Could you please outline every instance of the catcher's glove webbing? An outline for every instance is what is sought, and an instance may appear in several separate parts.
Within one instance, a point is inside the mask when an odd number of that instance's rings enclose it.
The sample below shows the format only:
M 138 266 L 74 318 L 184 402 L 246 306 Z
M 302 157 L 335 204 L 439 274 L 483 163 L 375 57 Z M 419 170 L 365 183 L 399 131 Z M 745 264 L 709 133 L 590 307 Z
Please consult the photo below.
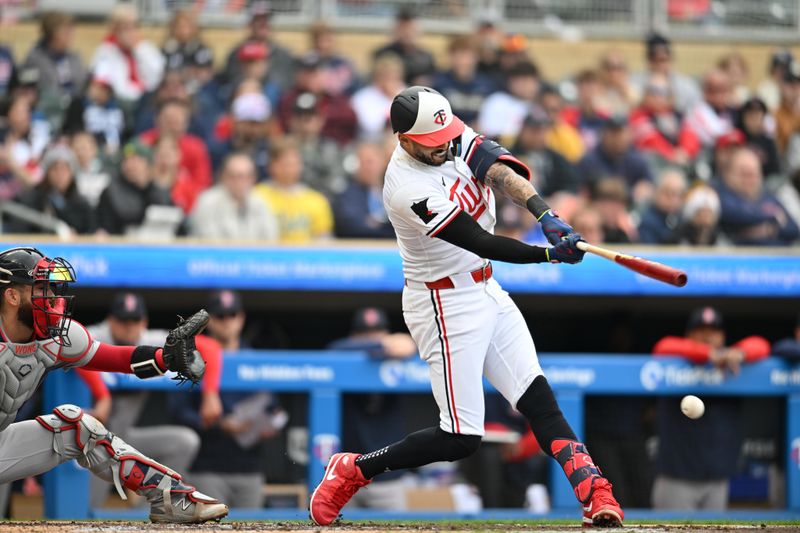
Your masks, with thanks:
M 168 335 L 163 350 L 163 359 L 168 369 L 177 373 L 176 379 L 182 384 L 186 381 L 191 381 L 193 385 L 199 383 L 205 372 L 205 362 L 196 348 L 195 337 L 203 331 L 209 320 L 209 316 L 206 310 L 202 309 L 186 319 L 179 317 L 179 323 Z

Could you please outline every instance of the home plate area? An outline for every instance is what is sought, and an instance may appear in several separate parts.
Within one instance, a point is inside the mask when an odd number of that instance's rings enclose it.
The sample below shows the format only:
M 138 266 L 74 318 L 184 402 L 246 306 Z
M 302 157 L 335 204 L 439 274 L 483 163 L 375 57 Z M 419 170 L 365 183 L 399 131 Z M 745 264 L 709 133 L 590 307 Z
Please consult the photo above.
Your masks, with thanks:
M 483 521 L 431 522 L 343 522 L 333 527 L 322 528 L 314 526 L 310 522 L 292 521 L 238 522 L 234 521 L 196 525 L 151 524 L 146 522 L 96 521 L 8 521 L 0 524 L 0 531 L 11 533 L 51 533 L 148 532 L 178 531 L 184 533 L 219 531 L 223 532 L 274 531 L 317 532 L 328 531 L 332 533 L 344 531 L 358 531 L 364 533 L 375 533 L 397 531 L 437 531 L 454 533 L 461 532 L 491 531 L 544 533 L 570 531 L 582 531 L 580 524 L 533 521 L 528 522 L 512 521 L 499 522 Z M 644 533 L 677 532 L 724 532 L 757 531 L 767 533 L 784 533 L 800 531 L 800 522 L 767 524 L 763 523 L 691 523 L 656 524 L 652 523 L 638 524 L 632 523 L 613 531 Z

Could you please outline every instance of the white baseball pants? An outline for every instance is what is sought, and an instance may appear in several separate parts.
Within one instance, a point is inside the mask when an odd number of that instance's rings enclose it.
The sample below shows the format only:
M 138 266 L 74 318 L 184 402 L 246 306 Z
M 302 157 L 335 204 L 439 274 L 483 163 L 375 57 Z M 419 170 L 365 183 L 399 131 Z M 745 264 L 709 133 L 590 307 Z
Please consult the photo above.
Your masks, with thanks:
M 465 285 L 450 289 L 428 289 L 417 286 L 405 288 L 403 294 L 403 310 L 405 321 L 422 357 L 429 365 L 432 390 L 440 411 L 440 426 L 445 432 L 484 436 L 484 410 L 483 375 L 514 406 L 536 377 L 542 374 L 532 337 L 519 310 L 509 296 L 493 278 L 488 281 Z

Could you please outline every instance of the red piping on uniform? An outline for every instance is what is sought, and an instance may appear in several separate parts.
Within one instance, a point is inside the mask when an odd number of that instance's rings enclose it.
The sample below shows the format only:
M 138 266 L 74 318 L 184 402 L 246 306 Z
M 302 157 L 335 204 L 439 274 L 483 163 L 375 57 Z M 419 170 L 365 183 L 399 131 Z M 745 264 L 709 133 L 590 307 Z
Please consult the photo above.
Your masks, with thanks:
M 454 399 L 454 390 L 452 378 L 451 357 L 445 322 L 445 318 L 443 312 L 443 307 L 441 302 L 439 289 L 435 291 L 438 305 L 442 328 L 442 333 L 445 341 L 446 353 L 448 364 L 448 378 L 450 393 L 450 398 L 454 419 L 455 417 L 456 433 L 460 433 L 460 425 Z

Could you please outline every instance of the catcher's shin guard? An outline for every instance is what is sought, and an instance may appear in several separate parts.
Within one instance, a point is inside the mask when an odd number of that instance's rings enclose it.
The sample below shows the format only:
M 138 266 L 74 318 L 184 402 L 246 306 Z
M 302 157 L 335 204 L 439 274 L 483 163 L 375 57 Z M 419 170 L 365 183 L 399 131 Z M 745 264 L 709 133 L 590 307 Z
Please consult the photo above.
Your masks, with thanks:
M 53 433 L 53 451 L 65 459 L 76 459 L 81 465 L 103 479 L 112 482 L 123 501 L 127 498 L 124 489 L 129 489 L 146 498 L 151 504 L 151 521 L 190 523 L 219 519 L 227 514 L 228 508 L 224 504 L 197 491 L 192 486 L 184 484 L 179 474 L 165 466 L 150 459 L 109 431 L 93 416 L 86 414 L 77 406 L 66 404 L 54 408 L 53 414 L 40 416 L 35 419 L 45 428 Z M 74 438 L 74 443 L 67 441 L 69 437 Z

